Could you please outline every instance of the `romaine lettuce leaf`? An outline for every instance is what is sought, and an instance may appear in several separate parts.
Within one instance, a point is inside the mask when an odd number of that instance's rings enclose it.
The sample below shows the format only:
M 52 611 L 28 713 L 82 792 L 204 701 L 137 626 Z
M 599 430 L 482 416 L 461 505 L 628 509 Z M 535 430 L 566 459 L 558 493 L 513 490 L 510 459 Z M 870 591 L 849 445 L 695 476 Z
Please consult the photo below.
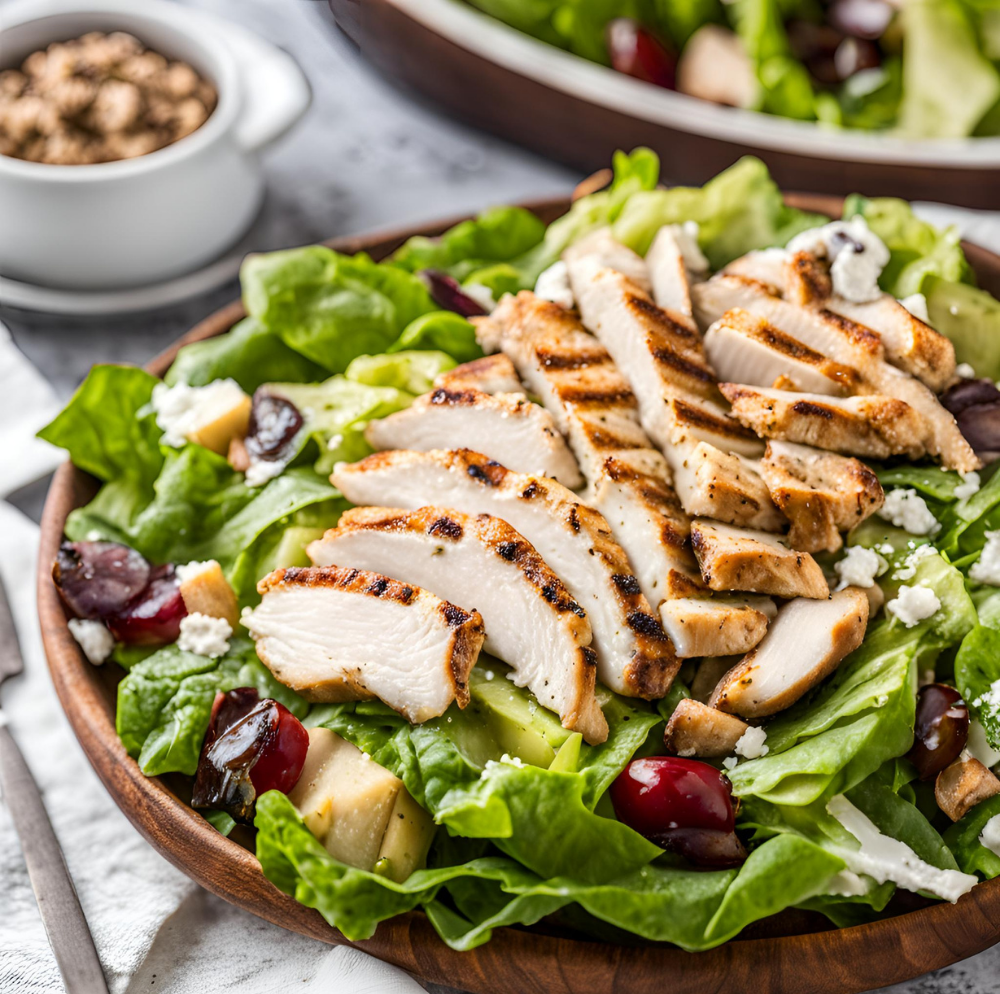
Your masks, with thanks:
M 194 386 L 202 386 L 221 378 L 233 378 L 244 391 L 251 394 L 265 381 L 308 382 L 324 378 L 324 368 L 288 346 L 280 336 L 249 316 L 238 323 L 227 333 L 182 347 L 164 380 L 171 385 L 182 382 Z
M 926 296 L 931 325 L 954 343 L 957 362 L 970 364 L 978 376 L 1000 381 L 1000 303 L 989 293 L 964 283 L 958 283 L 930 274 L 923 279 L 922 290 Z
M 476 341 L 474 328 L 470 322 L 456 313 L 438 310 L 417 317 L 403 329 L 398 339 L 388 347 L 387 352 L 392 353 L 408 350 L 434 350 L 448 354 L 457 362 L 466 362 L 482 356 L 483 352 Z
M 386 352 L 412 320 L 437 309 L 421 280 L 395 266 L 376 263 L 364 253 L 345 257 L 324 246 L 312 246 L 247 257 L 240 271 L 244 302 L 248 314 L 283 339 L 288 346 L 331 372 L 342 372 L 357 355 Z
M 105 481 L 127 481 L 143 492 L 148 491 L 159 472 L 164 459 L 159 443 L 161 432 L 151 411 L 141 414 L 149 403 L 157 379 L 140 368 L 115 365 L 99 365 L 93 367 L 87 377 L 58 416 L 38 433 L 39 437 L 67 451 L 75 466 Z
M 966 636 L 955 659 L 955 684 L 969 706 L 971 713 L 982 723 L 988 741 L 993 748 L 1000 749 L 1000 694 L 996 701 L 990 692 L 994 684 L 1000 681 L 1000 630 L 979 625 Z
M 980 843 L 979 838 L 987 822 L 1000 814 L 1000 794 L 984 800 L 974 807 L 958 822 L 948 828 L 944 835 L 944 839 L 954 855 L 960 869 L 967 873 L 977 873 L 988 880 L 1000 876 L 1000 856 Z
M 661 225 L 693 220 L 699 223 L 699 244 L 716 270 L 749 250 L 784 244 L 798 232 L 827 222 L 827 218 L 785 206 L 780 190 L 771 178 L 764 163 L 754 157 L 745 157 L 700 188 L 679 187 L 636 192 L 629 197 L 613 225 L 614 236 L 644 256 Z

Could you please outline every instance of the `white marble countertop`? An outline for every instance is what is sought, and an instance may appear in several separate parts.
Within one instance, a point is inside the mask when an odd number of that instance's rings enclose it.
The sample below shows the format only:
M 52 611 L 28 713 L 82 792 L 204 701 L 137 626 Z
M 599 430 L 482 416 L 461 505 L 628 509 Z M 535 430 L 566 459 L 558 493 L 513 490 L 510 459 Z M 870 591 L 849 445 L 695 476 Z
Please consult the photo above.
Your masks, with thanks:
M 448 121 L 376 77 L 336 29 L 324 0 L 187 0 L 194 5 L 237 20 L 291 52 L 305 69 L 315 93 L 312 108 L 291 134 L 265 158 L 270 191 L 259 223 L 260 249 L 276 248 L 474 211 L 490 205 L 568 192 L 578 177 L 531 154 Z M 53 384 L 60 396 L 69 396 L 95 361 L 143 362 L 218 307 L 238 296 L 235 282 L 205 296 L 157 312 L 106 319 L 77 319 L 31 314 L 0 306 L 0 316 L 9 326 L 18 345 Z M 896 994 L 995 994 L 1000 991 L 1000 946 L 933 975 L 889 989 Z M 13 502 L 37 519 L 47 483 L 16 494 Z M 204 899 L 220 917 L 240 913 L 205 893 Z M 247 916 L 248 932 L 281 932 Z

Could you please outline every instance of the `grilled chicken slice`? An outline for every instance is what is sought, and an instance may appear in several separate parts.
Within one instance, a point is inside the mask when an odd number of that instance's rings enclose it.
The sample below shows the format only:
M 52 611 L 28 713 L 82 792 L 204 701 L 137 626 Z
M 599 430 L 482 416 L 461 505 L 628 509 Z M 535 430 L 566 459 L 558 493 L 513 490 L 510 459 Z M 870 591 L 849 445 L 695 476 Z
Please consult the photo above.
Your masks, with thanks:
M 630 558 L 646 597 L 655 605 L 663 596 L 663 579 L 670 569 L 688 571 L 696 568 L 686 544 L 689 522 L 670 484 L 670 469 L 639 424 L 637 402 L 628 383 L 615 366 L 603 345 L 585 330 L 576 315 L 527 291 L 504 298 L 491 315 L 476 321 L 477 335 L 484 350 L 501 349 L 514 363 L 529 389 L 540 399 L 566 437 L 589 484 L 588 498 L 606 517 L 615 536 Z
M 865 633 L 869 611 L 868 599 L 860 588 L 850 587 L 825 600 L 794 599 L 779 610 L 763 641 L 721 679 L 708 704 L 746 718 L 765 717 L 788 708 L 831 673 L 845 657 L 860 645 Z
M 258 656 L 278 680 L 310 701 L 325 702 L 379 699 L 415 724 L 441 715 L 454 700 L 463 708 L 469 701 L 468 678 L 484 640 L 484 622 L 479 613 L 466 611 L 422 589 L 377 574 L 352 568 L 281 568 L 264 577 L 257 586 L 263 600 L 257 608 L 244 614 L 243 621 L 255 641 Z
M 823 309 L 846 318 L 877 333 L 883 344 L 885 355 L 889 362 L 922 381 L 937 394 L 953 379 L 956 365 L 954 347 L 948 339 L 911 313 L 890 294 L 883 293 L 875 300 L 862 303 L 853 302 L 833 293 L 826 263 L 816 258 L 812 253 L 802 252 L 789 256 L 781 250 L 770 253 L 751 253 L 727 267 L 725 272 L 740 274 L 773 285 L 779 293 L 792 302 Z
M 975 806 L 983 801 L 1000 793 L 1000 780 L 981 762 L 970 755 L 967 750 L 938 775 L 935 782 L 935 798 L 940 809 L 954 822 L 958 821 Z
M 826 598 L 829 594 L 828 584 L 819 566 L 809 553 L 793 551 L 775 536 L 762 531 L 743 529 L 701 519 L 692 522 L 691 542 L 705 582 L 714 591 L 746 591 L 782 597 Z
M 621 273 L 644 292 L 648 294 L 652 289 L 652 285 L 649 267 L 646 261 L 631 249 L 614 239 L 610 228 L 604 227 L 593 232 L 571 245 L 563 254 L 563 260 L 568 264 L 586 257 L 591 257 L 598 265 Z
M 438 375 L 433 383 L 435 387 L 454 392 L 459 391 L 477 390 L 483 393 L 492 395 L 499 394 L 523 393 L 524 388 L 511 361 L 503 354 L 485 356 L 457 366 Z
M 623 695 L 659 698 L 667 692 L 679 666 L 674 651 L 648 603 L 621 547 L 614 541 L 605 518 L 555 481 L 513 472 L 472 451 L 437 451 L 425 453 L 399 451 L 374 454 L 355 464 L 338 464 L 331 479 L 352 503 L 418 508 L 429 503 L 446 504 L 468 514 L 489 513 L 506 521 L 532 544 L 552 570 L 563 579 L 572 596 L 586 609 L 592 627 L 600 681 Z
M 476 390 L 454 391 L 438 388 L 416 399 L 410 407 L 369 424 L 365 432 L 366 440 L 376 449 L 411 449 L 422 451 L 450 447 L 466 447 L 482 452 L 510 467 L 551 477 L 572 489 L 584 483 L 574 459 L 550 414 L 521 394 L 500 394 L 492 396 Z
M 697 665 L 694 677 L 691 682 L 691 697 L 699 702 L 707 705 L 721 678 L 743 657 L 740 655 L 719 657 L 705 657 Z
M 783 376 L 800 390 L 836 396 L 857 392 L 861 376 L 852 368 L 835 362 L 778 330 L 765 319 L 738 308 L 726 312 L 705 334 L 705 350 L 716 372 L 723 380 L 768 387 Z
M 885 350 L 877 333 L 829 310 L 801 307 L 776 297 L 772 288 L 761 282 L 730 274 L 720 274 L 692 289 L 696 318 L 705 328 L 732 308 L 739 307 L 761 317 L 793 338 L 835 361 L 856 369 L 864 379 L 858 392 L 886 395 L 908 403 L 923 420 L 921 440 L 930 454 L 939 457 L 947 468 L 966 473 L 980 468 L 981 462 L 959 430 L 954 418 L 922 382 L 885 362 Z
M 858 525 L 881 507 L 884 501 L 884 492 L 875 474 L 859 460 L 788 442 L 770 441 L 758 471 L 769 488 L 771 498 L 791 523 L 788 540 L 792 548 L 806 552 L 837 551 L 844 545 L 841 534 Z
M 880 459 L 895 455 L 907 455 L 915 459 L 924 454 L 921 419 L 909 405 L 890 396 L 874 395 L 841 398 L 756 387 L 733 383 L 720 384 L 723 393 L 732 404 L 734 416 L 764 438 L 786 440 L 838 452 Z
M 723 522 L 778 532 L 786 529 L 788 521 L 774 505 L 767 486 L 759 474 L 755 463 L 743 456 L 725 452 L 705 442 L 676 446 L 674 452 L 684 457 L 676 466 L 674 473 L 675 488 L 685 510 L 692 515 L 714 518 Z
M 680 701 L 667 724 L 664 734 L 664 744 L 668 750 L 681 757 L 718 758 L 732 755 L 738 742 L 750 726 L 738 718 L 692 699 L 687 698 Z
M 590 745 L 606 741 L 609 728 L 595 696 L 596 655 L 589 647 L 593 635 L 587 614 L 531 544 L 504 520 L 486 514 L 470 515 L 439 507 L 426 507 L 413 511 L 364 506 L 344 512 L 336 527 L 308 546 L 308 554 L 317 567 L 351 563 L 433 591 L 453 602 L 480 605 L 486 633 L 486 650 L 512 666 L 515 685 L 529 687 L 542 706 L 558 714 L 565 728 L 581 732 Z
M 652 295 L 658 306 L 674 320 L 687 325 L 697 332 L 694 322 L 690 288 L 691 280 L 679 241 L 672 226 L 664 225 L 657 233 L 646 256 L 646 263 L 649 269 L 652 287 Z
M 759 643 L 764 636 L 768 626 L 768 616 L 753 603 L 766 598 L 717 597 L 713 598 L 689 598 L 663 601 L 660 606 L 661 621 L 665 630 L 673 642 L 678 656 L 684 658 L 711 656 L 736 655 L 747 652 Z

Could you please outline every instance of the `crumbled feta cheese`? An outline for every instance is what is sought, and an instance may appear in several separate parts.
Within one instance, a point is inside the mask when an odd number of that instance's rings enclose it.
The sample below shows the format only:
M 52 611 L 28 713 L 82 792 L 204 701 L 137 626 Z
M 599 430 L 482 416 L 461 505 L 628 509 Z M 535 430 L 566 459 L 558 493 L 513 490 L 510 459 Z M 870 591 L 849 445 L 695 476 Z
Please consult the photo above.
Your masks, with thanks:
M 978 561 L 972 565 L 968 575 L 973 581 L 994 586 L 1000 586 L 1000 531 L 986 531 L 986 543 Z
M 216 560 L 209 560 L 207 561 L 194 561 L 184 564 L 176 565 L 175 574 L 180 583 L 185 583 L 214 566 L 218 565 Z
M 85 540 L 88 542 L 93 542 L 102 541 L 104 536 L 99 530 L 91 529 L 85 535 Z
M 894 526 L 902 528 L 911 534 L 920 535 L 931 535 L 941 527 L 924 500 L 914 489 L 901 488 L 892 490 L 886 494 L 883 506 L 879 509 L 878 514 L 885 519 L 890 521 Z
M 886 611 L 900 620 L 908 629 L 937 613 L 941 607 L 941 602 L 934 592 L 929 588 L 920 586 L 912 587 L 904 584 L 900 588 L 897 597 L 889 601 L 886 605 Z
M 184 617 L 180 623 L 180 634 L 176 644 L 181 650 L 212 658 L 224 655 L 230 649 L 228 640 L 232 633 L 232 628 L 226 620 L 195 612 Z
M 840 580 L 837 590 L 842 590 L 849 586 L 870 588 L 874 585 L 875 577 L 885 572 L 889 568 L 886 560 L 874 550 L 858 546 L 848 547 L 845 557 L 834 565 L 834 569 Z
M 731 757 L 727 757 L 723 759 L 722 763 L 725 769 L 730 770 L 734 769 L 737 766 L 738 760 L 735 756 Z
M 916 547 L 906 558 L 901 566 L 897 568 L 892 577 L 893 580 L 910 580 L 916 575 L 917 569 L 921 560 L 934 557 L 938 555 L 937 551 L 933 545 L 927 544 Z
M 981 479 L 980 474 L 974 471 L 960 473 L 963 483 L 955 488 L 954 494 L 957 499 L 961 500 L 965 500 L 975 495 L 981 488 Z
M 978 877 L 955 870 L 941 869 L 924 861 L 906 844 L 889 836 L 883 835 L 870 819 L 841 794 L 834 797 L 827 803 L 827 811 L 861 844 L 858 850 L 842 848 L 837 851 L 852 872 L 869 876 L 881 883 L 891 880 L 905 889 L 915 892 L 927 891 L 945 900 L 955 902 L 978 882 Z
M 287 465 L 287 461 L 279 460 L 252 459 L 245 473 L 244 481 L 246 486 L 254 488 L 261 486 L 282 473 Z
M 921 293 L 915 293 L 899 300 L 899 303 L 914 316 L 925 323 L 929 323 L 929 316 L 927 302 L 925 295 Z
M 973 707 L 978 708 L 982 717 L 995 721 L 1000 720 L 1000 679 L 993 683 L 988 691 L 972 702 Z
M 765 756 L 769 751 L 769 747 L 765 744 L 766 732 L 763 728 L 750 726 L 736 743 L 734 751 L 736 755 L 748 759 L 755 759 Z
M 970 718 L 967 741 L 967 749 L 971 756 L 989 768 L 995 767 L 1000 761 L 1000 751 L 993 748 L 987 739 L 985 728 L 977 718 Z
M 978 377 L 975 370 L 969 363 L 961 363 L 956 366 L 955 374 L 964 379 L 974 379 Z
M 999 857 L 1000 855 L 1000 815 L 995 815 L 986 823 L 979 837 L 979 843 Z
M 487 312 L 492 312 L 495 308 L 497 303 L 490 288 L 483 284 L 475 282 L 462 285 L 462 291 Z
M 568 309 L 573 309 L 575 302 L 569 279 L 567 262 L 560 260 L 550 266 L 541 273 L 536 281 L 534 292 L 540 298 L 554 302 Z
M 485 677 L 488 682 L 492 681 L 495 677 L 495 672 L 491 670 L 487 670 L 485 673 Z
M 709 261 L 700 248 L 698 241 L 699 233 L 699 223 L 690 220 L 680 224 L 674 224 L 667 226 L 674 236 L 681 254 L 685 267 L 690 273 L 701 274 L 707 273 L 710 267 Z
M 102 622 L 94 620 L 73 618 L 68 621 L 69 630 L 89 661 L 95 665 L 100 665 L 108 659 L 115 647 L 115 639 L 109 630 Z
M 882 294 L 877 280 L 890 257 L 888 248 L 869 228 L 863 217 L 857 216 L 848 221 L 835 221 L 823 226 L 800 233 L 787 246 L 791 253 L 806 251 L 825 256 L 831 261 L 831 274 L 834 292 L 848 301 L 860 303 L 876 300 Z
M 246 396 L 235 380 L 228 378 L 214 381 L 204 386 L 194 387 L 182 382 L 172 386 L 162 383 L 155 384 L 152 392 L 151 405 L 156 414 L 156 423 L 163 432 L 162 440 L 167 446 L 182 447 L 187 441 L 189 435 L 219 419 L 244 402 Z
M 875 547 L 875 551 L 884 556 L 890 556 L 896 551 L 891 543 L 887 542 Z

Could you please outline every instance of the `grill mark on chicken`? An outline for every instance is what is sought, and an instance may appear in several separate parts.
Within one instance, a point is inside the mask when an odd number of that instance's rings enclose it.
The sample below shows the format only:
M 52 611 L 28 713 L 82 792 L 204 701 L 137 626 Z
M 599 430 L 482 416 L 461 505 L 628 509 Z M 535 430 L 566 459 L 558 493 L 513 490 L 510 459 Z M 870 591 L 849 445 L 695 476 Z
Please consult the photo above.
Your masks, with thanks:
M 828 265 L 821 261 L 812 252 L 799 252 L 794 254 L 787 264 L 787 272 L 788 280 L 785 297 L 801 305 L 810 305 L 827 299 L 833 293 L 832 282 Z
M 668 313 L 658 306 L 648 297 L 636 294 L 626 294 L 625 303 L 628 308 L 634 311 L 651 324 L 668 335 L 689 343 L 700 343 L 700 337 L 696 331 L 672 318 Z
M 635 612 L 630 614 L 627 620 L 629 625 L 633 630 L 642 634 L 649 638 L 666 641 L 667 637 L 663 631 L 661 625 L 652 615 L 642 612 Z
M 458 522 L 451 518 L 443 516 L 433 522 L 428 529 L 428 533 L 432 535 L 442 535 L 456 541 L 461 539 L 463 535 L 463 528 Z
M 708 368 L 682 355 L 671 347 L 657 346 L 651 350 L 652 357 L 662 366 L 683 377 L 689 378 L 698 384 L 713 388 L 717 382 L 716 378 Z
M 556 348 L 538 346 L 535 351 L 538 360 L 542 366 L 551 371 L 568 370 L 576 370 L 609 365 L 611 361 L 610 357 L 604 349 L 594 349 L 590 351 L 569 350 L 563 351 Z
M 631 574 L 613 574 L 612 579 L 619 591 L 627 596 L 634 596 L 640 594 L 641 592 L 637 579 Z
M 833 411 L 828 408 L 806 401 L 797 401 L 792 405 L 791 409 L 793 413 L 800 414 L 804 416 L 816 416 L 824 418 L 828 420 L 833 420 L 834 416 Z
M 716 434 L 751 440 L 757 440 L 758 436 L 754 431 L 731 418 L 724 419 L 716 417 L 702 408 L 691 404 L 680 398 L 671 398 L 667 402 L 673 405 L 676 410 L 688 424 Z

